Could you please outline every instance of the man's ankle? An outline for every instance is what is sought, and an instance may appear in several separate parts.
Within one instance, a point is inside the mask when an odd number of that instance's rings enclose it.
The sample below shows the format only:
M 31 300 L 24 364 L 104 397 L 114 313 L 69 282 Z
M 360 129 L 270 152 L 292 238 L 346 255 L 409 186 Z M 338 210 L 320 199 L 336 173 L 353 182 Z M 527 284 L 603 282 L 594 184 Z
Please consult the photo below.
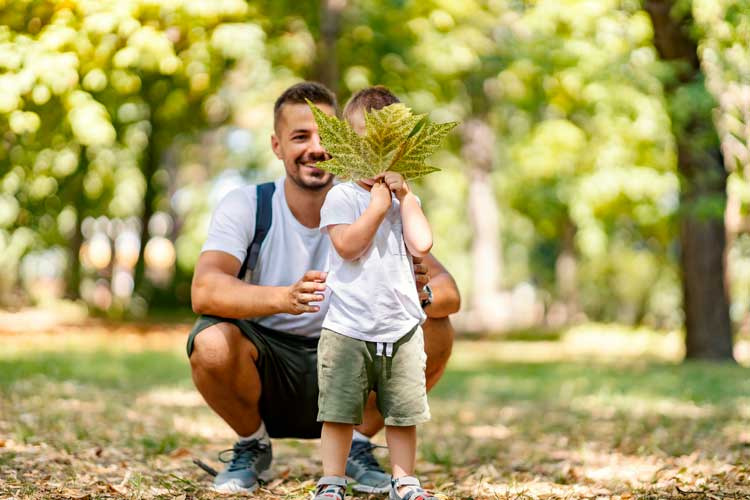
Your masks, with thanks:
M 354 429 L 353 431 L 352 440 L 355 441 L 363 441 L 368 442 L 370 441 L 370 437 L 365 435 Z
M 238 442 L 243 442 L 255 440 L 266 442 L 271 441 L 263 421 L 261 420 L 259 427 L 253 433 L 248 436 L 238 436 Z

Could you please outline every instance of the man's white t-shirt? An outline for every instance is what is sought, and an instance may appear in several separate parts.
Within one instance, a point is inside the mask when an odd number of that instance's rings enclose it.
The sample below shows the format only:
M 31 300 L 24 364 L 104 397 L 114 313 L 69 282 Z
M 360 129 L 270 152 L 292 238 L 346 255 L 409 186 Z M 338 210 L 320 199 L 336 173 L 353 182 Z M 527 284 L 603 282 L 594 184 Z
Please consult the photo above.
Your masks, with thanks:
M 252 274 L 250 283 L 266 286 L 288 286 L 300 280 L 306 271 L 313 270 L 326 270 L 331 247 L 328 235 L 322 234 L 318 228 L 307 228 L 296 219 L 288 207 L 284 192 L 284 177 L 275 181 L 276 188 L 272 198 L 272 223 L 261 247 L 256 267 Z M 206 240 L 201 251 L 218 250 L 232 255 L 243 262 L 255 232 L 256 205 L 257 194 L 255 185 L 249 185 L 233 191 L 223 198 L 214 211 Z M 315 302 L 320 308 L 319 312 L 294 315 L 284 313 L 251 319 L 263 326 L 293 334 L 312 337 L 319 336 L 328 305 L 329 292 L 325 291 L 325 301 Z
M 329 307 L 322 327 L 356 339 L 376 342 L 393 343 L 427 319 L 418 297 L 412 259 L 404 244 L 399 201 L 394 197 L 391 206 L 376 233 L 370 246 L 362 256 L 354 260 L 345 260 L 331 247 L 329 258 L 327 285 L 331 292 Z M 328 193 L 321 211 L 321 232 L 327 234 L 326 227 L 338 224 L 353 224 L 370 204 L 370 192 L 351 181 L 335 185 Z

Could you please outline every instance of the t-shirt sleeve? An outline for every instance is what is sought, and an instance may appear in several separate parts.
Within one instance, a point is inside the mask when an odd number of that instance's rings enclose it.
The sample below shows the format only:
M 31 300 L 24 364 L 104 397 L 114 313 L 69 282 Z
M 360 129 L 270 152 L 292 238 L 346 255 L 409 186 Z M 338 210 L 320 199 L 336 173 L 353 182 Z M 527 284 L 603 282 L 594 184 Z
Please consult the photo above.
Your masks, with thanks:
M 356 221 L 358 215 L 356 200 L 353 194 L 343 185 L 336 185 L 328 192 L 321 210 L 320 231 L 326 231 L 328 226 L 339 224 L 351 224 Z
M 213 250 L 225 252 L 243 262 L 255 231 L 255 223 L 257 199 L 256 189 L 252 187 L 233 190 L 224 197 L 215 208 L 209 227 L 207 238 L 201 250 L 203 252 Z

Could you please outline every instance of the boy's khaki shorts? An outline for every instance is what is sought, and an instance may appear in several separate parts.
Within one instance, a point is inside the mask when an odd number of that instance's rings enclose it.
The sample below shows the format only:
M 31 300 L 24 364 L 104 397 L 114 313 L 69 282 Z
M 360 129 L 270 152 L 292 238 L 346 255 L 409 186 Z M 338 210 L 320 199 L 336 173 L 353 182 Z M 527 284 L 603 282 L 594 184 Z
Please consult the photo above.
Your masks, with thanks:
M 364 407 L 371 390 L 377 393 L 377 405 L 388 426 L 412 426 L 429 420 L 430 414 L 426 396 L 425 373 L 426 359 L 422 329 L 418 326 L 413 330 L 393 344 L 392 357 L 386 356 L 385 348 L 382 355 L 377 355 L 377 342 L 369 342 L 351 338 L 326 329 L 322 330 L 318 346 L 318 383 L 320 392 L 318 402 L 319 410 L 317 419 L 321 422 L 334 422 L 358 425 L 362 422 Z

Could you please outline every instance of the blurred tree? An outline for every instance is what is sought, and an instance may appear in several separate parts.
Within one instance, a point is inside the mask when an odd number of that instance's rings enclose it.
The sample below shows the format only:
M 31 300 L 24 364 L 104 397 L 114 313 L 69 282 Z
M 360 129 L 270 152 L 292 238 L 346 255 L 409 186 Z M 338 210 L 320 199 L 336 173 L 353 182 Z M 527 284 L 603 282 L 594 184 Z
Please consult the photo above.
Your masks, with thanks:
M 337 44 L 341 29 L 341 21 L 342 11 L 346 8 L 347 0 L 320 0 L 320 35 L 318 45 L 316 62 L 313 75 L 314 79 L 324 84 L 337 94 L 339 89 L 339 65 L 337 53 Z
M 81 33 L 89 39 L 91 49 L 98 53 L 81 53 L 81 73 L 92 80 L 92 92 L 96 99 L 105 104 L 117 127 L 119 135 L 129 148 L 136 153 L 141 172 L 140 188 L 144 194 L 140 212 L 141 224 L 141 252 L 136 269 L 135 284 L 136 291 L 144 292 L 145 247 L 150 237 L 149 222 L 157 209 L 171 214 L 170 195 L 175 192 L 176 164 L 168 161 L 167 151 L 177 136 L 191 135 L 208 126 L 216 126 L 229 116 L 229 105 L 217 92 L 232 60 L 262 58 L 264 34 L 256 25 L 248 22 L 249 6 L 240 0 L 210 3 L 180 2 L 143 2 L 135 0 L 129 4 L 121 2 L 81 2 L 77 11 L 82 22 Z M 172 232 L 158 236 L 175 236 Z
M 681 263 L 686 335 L 686 356 L 690 358 L 713 359 L 732 359 L 732 338 L 727 291 L 724 280 L 725 232 L 723 220 L 726 194 L 726 174 L 712 115 L 715 102 L 705 86 L 705 79 L 700 66 L 696 44 L 688 31 L 693 23 L 690 4 L 665 0 L 646 0 L 645 7 L 651 17 L 654 28 L 654 43 L 662 59 L 672 63 L 673 72 L 665 83 L 672 125 L 678 148 L 678 167 L 681 177 Z
M 730 288 L 731 306 L 730 311 L 732 319 L 740 326 L 739 334 L 747 334 L 750 330 L 750 292 L 748 273 L 750 262 L 747 244 L 750 236 L 750 221 L 747 216 L 750 211 L 750 6 L 745 0 L 694 0 L 692 9 L 699 38 L 698 50 L 706 82 L 706 86 L 718 102 L 719 107 L 713 116 L 721 141 L 721 146 L 729 176 L 725 218 L 728 254 L 725 265 L 725 275 Z
M 509 170 L 503 193 L 510 205 L 534 225 L 536 235 L 530 256 L 537 280 L 552 293 L 553 324 L 570 317 L 580 310 L 590 317 L 631 323 L 668 321 L 669 307 L 653 308 L 654 298 L 664 293 L 661 283 L 670 282 L 672 260 L 669 249 L 676 232 L 672 222 L 677 204 L 673 146 L 668 119 L 660 97 L 661 85 L 653 75 L 656 56 L 652 46 L 649 19 L 635 2 L 568 3 L 541 2 L 521 15 L 511 43 L 517 59 L 497 80 L 503 93 L 514 168 Z
M 78 256 L 81 241 L 80 221 L 87 208 L 89 198 L 84 195 L 84 186 L 96 184 L 96 197 L 100 207 L 106 203 L 108 189 L 90 175 L 88 155 L 114 146 L 115 132 L 103 107 L 79 88 L 78 59 L 73 51 L 78 40 L 75 32 L 66 25 L 66 10 L 51 2 L 18 1 L 3 7 L 0 12 L 3 24 L 0 48 L 0 64 L 6 72 L 1 77 L 4 101 L 0 107 L 0 127 L 5 145 L 0 154 L 0 173 L 4 173 L 2 197 L 14 197 L 16 205 L 15 215 L 6 219 L 6 227 L 14 233 L 30 234 L 29 244 L 21 254 L 11 252 L 18 263 L 26 251 L 57 245 L 69 247 L 67 282 L 77 295 L 79 277 Z
M 18 168 L 6 175 L 32 177 L 32 194 L 15 193 L 22 209 L 14 224 L 29 225 L 23 214 L 34 214 L 45 228 L 45 218 L 64 213 L 62 234 L 71 240 L 70 289 L 78 294 L 78 250 L 82 242 L 80 223 L 87 213 L 120 217 L 138 215 L 141 219 L 141 249 L 136 271 L 136 288 L 144 292 L 144 250 L 149 238 L 149 221 L 157 210 L 172 212 L 170 200 L 175 188 L 175 163 L 168 161 L 167 153 L 177 136 L 193 136 L 201 129 L 221 123 L 230 115 L 230 107 L 219 91 L 230 64 L 241 59 L 249 72 L 264 63 L 264 33 L 250 21 L 253 11 L 241 0 L 206 3 L 183 1 L 94 1 L 60 2 L 24 0 L 0 7 L 0 17 L 5 25 L 0 35 L 0 63 L 7 71 L 0 86 L 6 91 L 0 103 L 0 130 L 11 154 L 0 157 L 8 172 L 12 164 Z

